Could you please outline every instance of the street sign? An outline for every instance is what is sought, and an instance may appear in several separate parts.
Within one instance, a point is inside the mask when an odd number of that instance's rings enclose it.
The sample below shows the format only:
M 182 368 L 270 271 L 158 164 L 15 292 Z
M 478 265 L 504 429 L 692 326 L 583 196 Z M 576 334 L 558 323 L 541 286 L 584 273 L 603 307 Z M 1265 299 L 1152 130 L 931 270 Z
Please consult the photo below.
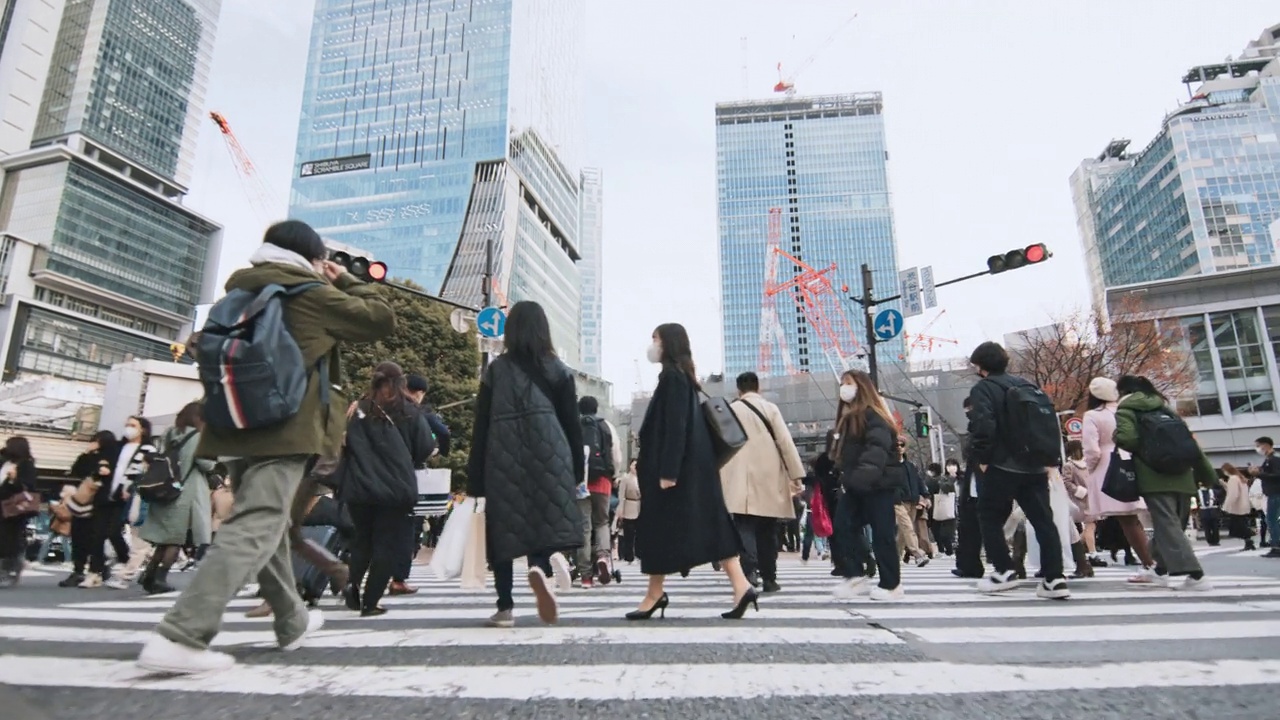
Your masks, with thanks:
M 496 338 L 500 337 L 504 334 L 506 317 L 504 312 L 500 309 L 496 307 L 489 307 L 482 310 L 477 316 L 476 321 L 477 329 L 482 336 L 489 338 Z
M 450 319 L 451 326 L 457 333 L 464 334 L 468 331 L 467 324 L 468 320 L 474 322 L 475 318 L 469 315 L 469 313 L 461 308 L 456 308 L 451 312 Z
M 890 308 L 878 313 L 874 319 L 873 328 L 877 339 L 881 341 L 890 341 L 903 330 L 903 315 L 897 310 Z
M 1071 417 L 1066 424 L 1067 435 L 1072 439 L 1078 439 L 1082 436 L 1083 426 L 1081 418 Z
M 932 266 L 927 266 L 920 269 L 920 281 L 923 298 L 923 303 L 925 308 L 934 308 L 937 304 L 937 300 L 934 276 Z
M 913 267 L 899 272 L 900 291 L 903 309 L 902 314 L 907 317 L 917 316 L 923 314 L 923 307 L 920 296 L 920 278 L 918 268 Z

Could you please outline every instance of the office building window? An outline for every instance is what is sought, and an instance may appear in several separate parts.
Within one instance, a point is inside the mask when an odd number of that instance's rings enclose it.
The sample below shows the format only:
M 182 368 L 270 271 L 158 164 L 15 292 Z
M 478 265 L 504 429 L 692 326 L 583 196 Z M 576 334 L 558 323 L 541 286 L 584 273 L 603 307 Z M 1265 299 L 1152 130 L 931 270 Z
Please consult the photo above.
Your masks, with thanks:
M 1230 408 L 1233 413 L 1261 412 L 1274 410 L 1274 396 L 1269 377 L 1263 342 L 1257 323 L 1256 310 L 1250 309 L 1221 313 L 1215 313 L 1210 316 L 1214 342 L 1221 367 Z
M 1177 410 L 1184 415 L 1220 415 L 1222 411 L 1214 368 L 1211 348 L 1203 316 L 1186 317 L 1181 320 L 1182 329 L 1196 370 L 1197 382 L 1193 392 L 1188 396 L 1178 399 Z

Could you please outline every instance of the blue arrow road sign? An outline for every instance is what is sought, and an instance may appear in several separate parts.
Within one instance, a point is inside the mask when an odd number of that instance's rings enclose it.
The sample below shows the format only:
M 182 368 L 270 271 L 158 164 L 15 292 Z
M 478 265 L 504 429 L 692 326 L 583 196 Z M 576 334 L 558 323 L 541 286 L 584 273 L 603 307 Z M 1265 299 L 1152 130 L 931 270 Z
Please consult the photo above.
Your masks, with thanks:
M 504 312 L 500 309 L 496 307 L 488 307 L 483 310 L 477 315 L 476 324 L 478 330 L 482 336 L 489 338 L 495 338 L 500 337 L 504 334 L 506 317 Z
M 883 341 L 891 340 L 901 332 L 903 327 L 903 316 L 899 311 L 890 308 L 880 311 L 874 319 L 873 328 L 875 334 L 878 340 Z

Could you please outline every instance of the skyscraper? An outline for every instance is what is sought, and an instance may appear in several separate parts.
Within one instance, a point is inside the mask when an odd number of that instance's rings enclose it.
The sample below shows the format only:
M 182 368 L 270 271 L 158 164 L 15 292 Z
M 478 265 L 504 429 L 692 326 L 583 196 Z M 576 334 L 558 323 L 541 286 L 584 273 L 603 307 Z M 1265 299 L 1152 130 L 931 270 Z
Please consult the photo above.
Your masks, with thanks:
M 860 264 L 870 264 L 879 296 L 897 294 L 897 252 L 888 179 L 882 96 L 876 92 L 721 103 L 716 108 L 718 214 L 724 362 L 727 376 L 751 369 L 772 375 L 787 372 L 827 373 L 857 364 L 858 355 L 864 355 L 861 315 L 844 298 L 861 291 Z M 903 351 L 901 336 L 879 346 L 878 360 L 896 360 Z M 766 276 L 772 273 L 772 295 L 766 295 Z
M 592 375 L 600 376 L 602 372 L 601 351 L 602 293 L 603 191 L 601 170 L 595 168 L 584 168 L 582 173 L 579 226 L 581 241 L 581 259 L 579 266 L 582 282 L 581 345 L 581 370 Z
M 1084 161 L 1070 178 L 1094 303 L 1100 307 L 1106 288 L 1276 263 L 1279 239 L 1273 229 L 1280 214 L 1280 76 L 1280 28 L 1277 24 L 1248 45 L 1238 59 L 1191 68 L 1182 78 L 1191 99 L 1164 118 L 1159 134 L 1139 153 L 1128 152 L 1129 140 L 1113 140 L 1099 156 Z
M 293 183 L 291 214 L 312 224 L 327 238 L 368 250 L 389 265 L 392 276 L 413 279 L 429 291 L 466 304 L 510 304 L 525 299 L 538 300 L 547 310 L 558 352 L 574 365 L 579 357 L 580 298 L 578 208 L 583 124 L 582 62 L 585 6 L 584 0 L 541 0 L 535 3 L 512 0 L 390 0 L 375 2 L 317 0 L 297 146 L 298 174 Z
M 170 359 L 169 343 L 186 338 L 196 305 L 212 299 L 222 228 L 181 205 L 191 172 L 221 0 L 66 0 L 60 16 L 46 17 L 41 29 L 55 29 L 28 149 L 0 158 L 5 180 L 0 197 L 0 294 L 6 301 L 0 309 L 5 379 L 31 373 L 102 383 L 112 364 L 135 358 Z M 6 67 L 10 52 L 25 52 L 29 63 L 40 48 L 7 42 L 0 66 Z M 18 104 L 6 103 L 6 122 L 11 108 L 20 119 L 29 117 Z M 42 37 L 27 26 L 27 37 Z

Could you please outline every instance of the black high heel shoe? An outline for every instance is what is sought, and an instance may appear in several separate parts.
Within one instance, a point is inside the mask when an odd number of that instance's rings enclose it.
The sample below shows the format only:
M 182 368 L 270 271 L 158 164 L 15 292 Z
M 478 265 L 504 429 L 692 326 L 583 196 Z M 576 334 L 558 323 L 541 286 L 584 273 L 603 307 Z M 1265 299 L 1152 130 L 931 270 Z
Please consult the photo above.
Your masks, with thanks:
M 732 620 L 741 619 L 745 614 L 748 606 L 753 607 L 758 613 L 758 594 L 754 588 L 749 588 L 739 601 L 733 610 L 721 614 L 722 619 Z
M 636 610 L 628 613 L 624 616 L 626 620 L 632 621 L 645 620 L 650 620 L 655 612 L 659 612 L 661 618 L 665 618 L 665 610 L 669 604 L 668 595 L 664 592 L 662 596 L 647 610 Z

